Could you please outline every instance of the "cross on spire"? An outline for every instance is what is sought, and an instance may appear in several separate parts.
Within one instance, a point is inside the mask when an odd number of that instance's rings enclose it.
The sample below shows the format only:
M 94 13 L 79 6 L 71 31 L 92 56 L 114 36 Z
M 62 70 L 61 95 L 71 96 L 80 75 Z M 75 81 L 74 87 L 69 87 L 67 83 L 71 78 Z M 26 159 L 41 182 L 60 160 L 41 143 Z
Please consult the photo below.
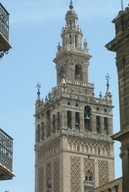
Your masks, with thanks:
M 105 75 L 107 82 L 106 87 L 107 85 L 107 91 L 109 91 L 109 85 L 110 87 L 109 80 L 111 79 L 108 73 L 107 73 L 106 77 Z
M 41 84 L 40 86 L 39 81 L 36 86 L 36 87 L 38 90 L 37 94 L 39 99 L 40 96 L 40 92 Z
M 108 84 L 110 79 L 111 79 L 108 73 L 107 73 L 106 77 L 105 75 L 107 82 Z

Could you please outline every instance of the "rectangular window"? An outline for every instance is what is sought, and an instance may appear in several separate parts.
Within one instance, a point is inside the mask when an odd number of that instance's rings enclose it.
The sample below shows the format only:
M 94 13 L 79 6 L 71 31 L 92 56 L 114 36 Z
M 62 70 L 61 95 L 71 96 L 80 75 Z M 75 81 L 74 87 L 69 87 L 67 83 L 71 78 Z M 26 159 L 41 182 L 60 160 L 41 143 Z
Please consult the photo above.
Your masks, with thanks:
M 53 115 L 53 119 L 52 123 L 53 127 L 52 126 L 53 130 L 53 134 L 55 131 L 55 114 Z
M 108 134 L 108 118 L 106 117 L 104 117 L 104 129 L 107 134 Z
M 60 112 L 57 112 L 57 130 L 61 129 L 60 128 Z
M 100 124 L 101 126 L 100 120 L 100 116 L 96 116 L 96 129 L 97 133 L 101 133 L 101 129 Z
M 115 186 L 115 192 L 118 192 L 118 186 Z
M 42 130 L 41 135 L 41 139 L 44 139 L 44 122 L 42 122 L 42 127 L 41 132 Z
M 67 124 L 68 128 L 72 128 L 72 112 L 71 111 L 67 111 Z
M 75 125 L 76 129 L 79 129 L 80 123 L 80 116 L 79 112 L 75 112 Z
M 75 47 L 77 47 L 77 35 L 75 35 Z
M 50 110 L 46 111 L 46 125 L 45 123 L 46 131 L 46 136 L 49 137 L 50 135 L 50 128 L 51 124 L 50 126 L 51 119 L 50 114 Z
M 36 141 L 39 142 L 40 140 L 40 123 L 39 125 L 38 123 L 37 128 Z

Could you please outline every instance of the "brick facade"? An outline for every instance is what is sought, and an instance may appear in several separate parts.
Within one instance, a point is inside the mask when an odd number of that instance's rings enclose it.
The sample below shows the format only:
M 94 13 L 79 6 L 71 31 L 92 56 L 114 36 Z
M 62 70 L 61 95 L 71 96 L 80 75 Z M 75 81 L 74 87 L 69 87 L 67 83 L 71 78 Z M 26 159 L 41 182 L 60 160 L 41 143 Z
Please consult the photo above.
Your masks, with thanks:
M 35 107 L 35 192 L 84 192 L 95 187 L 98 187 L 102 182 L 103 184 L 114 179 L 114 155 L 113 142 L 110 136 L 113 132 L 112 117 L 112 97 L 109 88 L 109 79 L 107 75 L 107 86 L 104 98 L 100 93 L 99 99 L 94 96 L 94 84 L 88 82 L 88 71 L 89 61 L 91 57 L 88 50 L 86 41 L 85 40 L 82 46 L 82 39 L 83 35 L 81 29 L 77 24 L 78 18 L 77 14 L 71 5 L 65 17 L 66 23 L 65 27 L 63 27 L 61 35 L 62 39 L 62 45 L 58 44 L 56 56 L 54 62 L 56 66 L 57 76 L 57 84 L 47 96 L 44 101 L 40 99 L 40 87 L 38 84 L 38 95 Z

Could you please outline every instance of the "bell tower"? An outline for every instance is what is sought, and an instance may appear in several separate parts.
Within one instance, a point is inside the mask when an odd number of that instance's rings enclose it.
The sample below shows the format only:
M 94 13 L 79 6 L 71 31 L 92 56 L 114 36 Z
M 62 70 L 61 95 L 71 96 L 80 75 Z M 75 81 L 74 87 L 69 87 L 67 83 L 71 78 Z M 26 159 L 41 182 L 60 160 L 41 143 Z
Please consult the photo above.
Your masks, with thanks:
M 56 66 L 57 76 L 57 84 L 43 101 L 40 97 L 40 84 L 37 85 L 38 90 L 37 94 L 38 94 L 35 106 L 35 192 L 88 192 L 92 189 L 114 179 L 114 155 L 113 142 L 110 136 L 113 132 L 112 117 L 112 96 L 109 87 L 109 75 L 106 76 L 107 83 L 106 86 L 106 92 L 103 97 L 101 93 L 97 99 L 94 95 L 94 84 L 89 83 L 88 72 L 89 63 L 91 56 L 88 49 L 86 40 L 82 43 L 83 34 L 78 24 L 78 16 L 74 9 L 72 1 L 70 1 L 70 5 L 65 17 L 66 23 L 61 32 L 62 44 L 58 43 L 56 56 L 54 60 L 53 60 Z
M 57 84 L 58 84 L 66 78 L 66 79 L 71 81 L 76 80 L 78 80 L 85 83 L 88 83 L 88 71 L 89 61 L 91 57 L 88 52 L 86 39 L 83 44 L 83 49 L 82 46 L 82 38 L 83 36 L 82 31 L 77 22 L 78 20 L 78 16 L 74 9 L 73 8 L 72 1 L 71 3 L 65 17 L 66 23 L 65 27 L 62 28 L 61 39 L 62 37 L 62 47 L 59 42 L 57 48 L 57 54 L 55 59 L 54 60 L 55 64 L 56 62 L 57 76 Z
M 122 160 L 123 180 L 123 192 L 128 192 L 129 190 L 129 140 L 129 116 L 128 118 L 129 110 L 129 7 L 128 7 L 124 9 L 126 10 L 121 10 L 113 21 L 115 25 L 115 38 L 106 45 L 106 46 L 108 50 L 116 52 L 116 64 L 118 73 L 119 93 L 120 114 L 120 131 L 117 133 L 113 135 L 113 139 L 121 142 L 121 153 L 120 155 Z

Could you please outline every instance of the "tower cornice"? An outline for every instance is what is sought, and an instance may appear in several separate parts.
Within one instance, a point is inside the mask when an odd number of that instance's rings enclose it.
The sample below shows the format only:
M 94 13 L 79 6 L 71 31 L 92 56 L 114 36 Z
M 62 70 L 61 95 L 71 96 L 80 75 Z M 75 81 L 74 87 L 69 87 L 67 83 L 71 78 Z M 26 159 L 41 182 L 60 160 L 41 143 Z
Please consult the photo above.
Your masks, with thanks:
M 58 54 L 57 55 L 54 59 L 53 62 L 56 63 L 61 59 L 65 57 L 65 58 L 74 59 L 74 57 L 79 58 L 76 60 L 80 60 L 80 59 L 84 61 L 87 60 L 89 60 L 92 56 L 87 53 L 80 51 L 74 51 L 70 50 L 72 51 L 66 50 L 63 51 Z

